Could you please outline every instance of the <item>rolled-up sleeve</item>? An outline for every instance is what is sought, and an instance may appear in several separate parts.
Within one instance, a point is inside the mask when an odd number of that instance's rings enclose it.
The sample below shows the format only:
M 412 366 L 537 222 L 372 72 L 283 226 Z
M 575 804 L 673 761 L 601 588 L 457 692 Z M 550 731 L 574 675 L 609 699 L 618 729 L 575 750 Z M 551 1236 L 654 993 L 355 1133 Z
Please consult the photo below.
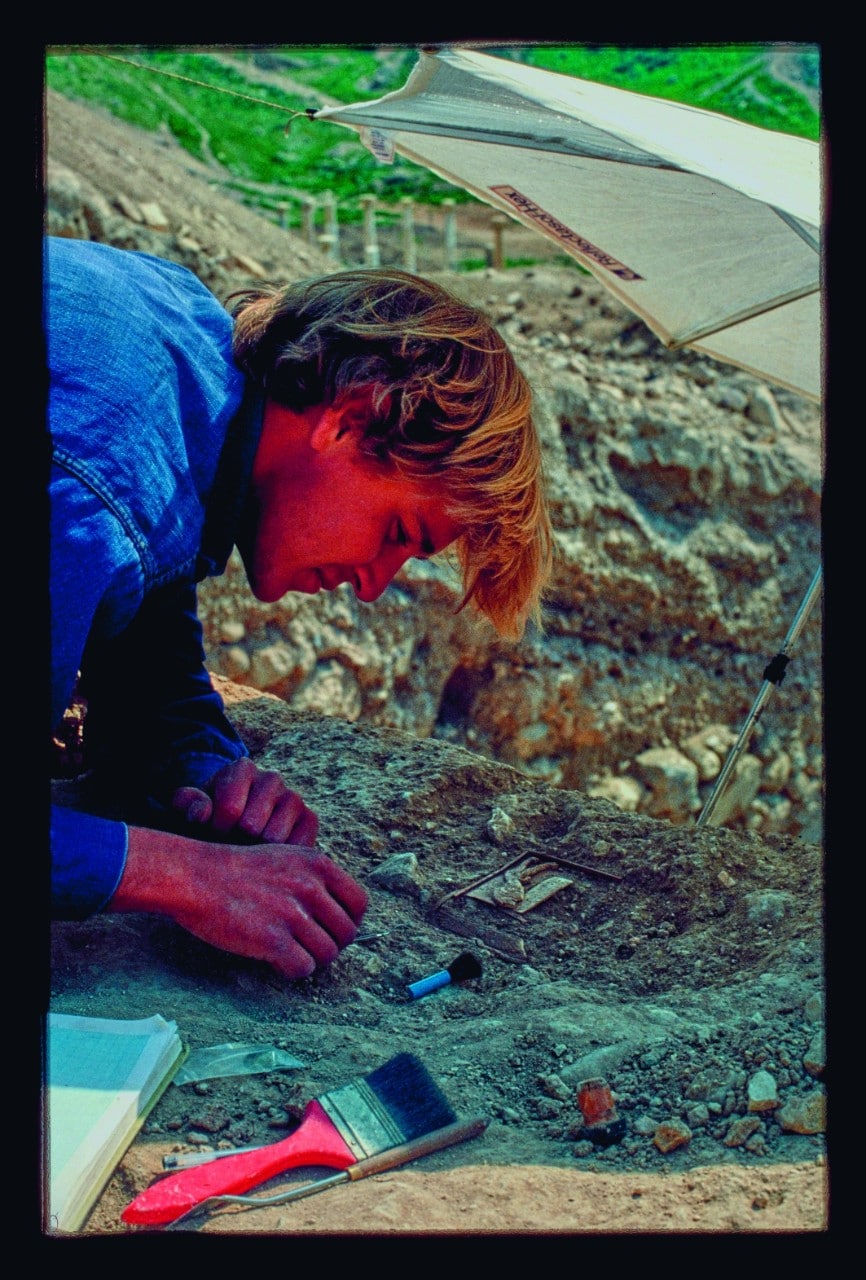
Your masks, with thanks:
M 51 895 L 52 915 L 57 919 L 81 920 L 97 912 L 106 905 L 116 890 L 124 871 L 128 845 L 128 830 L 125 824 L 52 804 L 50 813 L 51 867 Z

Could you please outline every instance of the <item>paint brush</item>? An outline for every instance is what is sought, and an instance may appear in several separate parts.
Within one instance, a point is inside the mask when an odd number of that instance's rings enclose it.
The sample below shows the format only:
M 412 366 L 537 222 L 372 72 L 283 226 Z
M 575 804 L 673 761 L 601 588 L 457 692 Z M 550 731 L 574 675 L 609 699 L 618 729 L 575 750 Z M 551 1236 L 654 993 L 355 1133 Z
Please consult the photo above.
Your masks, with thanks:
M 460 955 L 447 967 L 408 985 L 407 989 L 412 999 L 418 999 L 451 983 L 459 983 L 481 976 L 482 971 L 480 963 L 475 956 L 467 952 Z
M 175 1220 L 205 1200 L 221 1194 L 240 1194 L 289 1169 L 310 1165 L 343 1170 L 360 1161 L 456 1122 L 456 1114 L 418 1057 L 406 1053 L 397 1055 L 371 1073 L 321 1095 L 307 1104 L 297 1129 L 289 1137 L 259 1149 L 183 1170 L 157 1182 L 136 1197 L 120 1215 L 125 1223 L 159 1226 Z
M 345 1169 L 327 1177 L 269 1196 L 220 1195 L 210 1197 L 172 1223 L 170 1229 L 209 1208 L 224 1204 L 239 1204 L 251 1209 L 281 1205 L 301 1199 L 349 1182 L 355 1181 L 402 1166 L 424 1156 L 478 1136 L 485 1131 L 489 1122 L 486 1116 L 467 1121 L 459 1121 L 401 1145 L 360 1160 Z

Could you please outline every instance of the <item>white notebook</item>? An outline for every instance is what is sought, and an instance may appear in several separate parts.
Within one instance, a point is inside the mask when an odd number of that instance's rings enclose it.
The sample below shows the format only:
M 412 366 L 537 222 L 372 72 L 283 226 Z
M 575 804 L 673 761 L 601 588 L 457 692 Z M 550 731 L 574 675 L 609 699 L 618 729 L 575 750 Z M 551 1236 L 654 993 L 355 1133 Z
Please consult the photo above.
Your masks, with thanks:
M 51 1013 L 46 1019 L 46 1067 L 44 1095 L 44 1222 L 47 1233 L 78 1231 L 156 1100 L 171 1080 L 185 1053 L 176 1025 L 157 1015 L 146 1019 L 124 1020 L 93 1018 Z

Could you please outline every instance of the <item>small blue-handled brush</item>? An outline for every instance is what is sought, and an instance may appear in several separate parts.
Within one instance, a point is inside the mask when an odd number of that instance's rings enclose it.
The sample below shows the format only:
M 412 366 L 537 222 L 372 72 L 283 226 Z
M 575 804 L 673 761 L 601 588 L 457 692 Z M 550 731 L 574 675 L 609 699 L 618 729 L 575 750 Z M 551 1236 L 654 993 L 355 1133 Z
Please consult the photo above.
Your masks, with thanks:
M 413 999 L 420 998 L 453 982 L 460 982 L 479 977 L 482 973 L 480 962 L 470 953 L 462 953 L 446 968 L 436 972 L 425 978 L 408 985 L 407 989 Z

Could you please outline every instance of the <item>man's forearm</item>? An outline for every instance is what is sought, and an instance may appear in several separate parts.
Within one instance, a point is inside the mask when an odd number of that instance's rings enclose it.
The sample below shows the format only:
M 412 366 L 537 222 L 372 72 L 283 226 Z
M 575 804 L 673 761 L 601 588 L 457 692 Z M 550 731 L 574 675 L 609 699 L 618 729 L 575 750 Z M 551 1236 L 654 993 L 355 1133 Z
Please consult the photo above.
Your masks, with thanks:
M 244 845 L 218 844 L 146 828 L 130 827 L 126 863 L 121 880 L 106 909 L 112 911 L 162 913 L 207 943 L 236 954 L 266 961 L 288 978 L 304 977 L 332 961 L 354 938 L 368 901 L 365 891 L 345 871 L 320 852 L 297 845 L 274 844 Z

